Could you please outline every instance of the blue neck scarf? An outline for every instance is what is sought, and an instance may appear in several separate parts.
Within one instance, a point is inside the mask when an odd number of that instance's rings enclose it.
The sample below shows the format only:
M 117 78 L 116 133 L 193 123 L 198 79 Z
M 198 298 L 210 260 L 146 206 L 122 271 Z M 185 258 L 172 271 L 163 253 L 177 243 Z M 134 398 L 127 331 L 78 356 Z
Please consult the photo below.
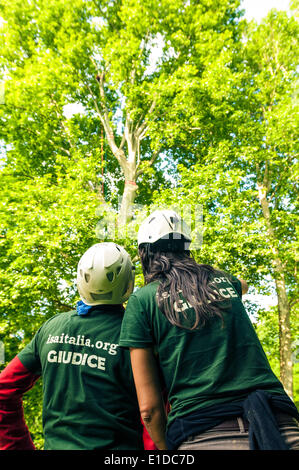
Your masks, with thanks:
M 117 305 L 103 304 L 95 305 L 91 306 L 87 305 L 81 300 L 77 302 L 76 307 L 77 314 L 80 316 L 84 316 L 88 315 L 91 311 L 96 310 L 100 311 L 103 310 L 111 312 L 111 313 L 115 312 L 119 312 L 124 313 L 124 308 L 122 304 Z
M 87 315 L 94 307 L 95 306 L 90 306 L 85 304 L 81 299 L 80 301 L 78 301 L 76 306 L 77 314 L 81 316 Z

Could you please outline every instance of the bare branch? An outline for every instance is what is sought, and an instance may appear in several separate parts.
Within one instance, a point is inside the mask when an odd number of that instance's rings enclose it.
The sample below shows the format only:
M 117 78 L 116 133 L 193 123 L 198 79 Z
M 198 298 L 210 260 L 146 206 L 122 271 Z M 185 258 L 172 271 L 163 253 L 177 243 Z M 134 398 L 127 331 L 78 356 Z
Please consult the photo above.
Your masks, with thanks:
M 135 80 L 136 74 L 136 70 L 134 67 L 131 71 L 130 76 L 130 81 L 133 86 Z
M 142 133 L 139 135 L 139 141 L 143 140 L 146 136 L 149 129 L 149 126 L 145 126 Z
M 156 101 L 154 100 L 151 104 L 151 105 L 147 113 L 146 112 L 146 116 L 144 119 L 142 124 L 139 124 L 141 120 L 141 118 L 139 121 L 136 127 L 136 129 L 135 133 L 137 138 L 142 139 L 144 138 L 146 133 L 148 130 L 148 118 L 152 113 L 156 105 Z
M 137 170 L 140 164 L 140 140 L 138 140 L 137 143 L 137 157 L 136 170 Z
M 90 93 L 92 98 L 97 112 L 103 124 L 104 118 L 100 109 L 99 108 L 96 98 L 92 90 L 88 84 L 86 82 L 85 85 L 88 89 Z
M 154 162 L 159 154 L 160 150 L 159 148 L 157 151 L 156 149 L 156 153 L 155 151 L 151 159 L 150 160 L 149 165 L 151 166 Z
M 299 298 L 295 299 L 294 300 L 290 302 L 290 306 L 291 308 L 296 304 L 299 302 Z
M 108 110 L 105 104 L 105 96 L 103 84 L 101 86 L 100 84 L 101 96 L 103 100 L 100 105 L 103 107 L 103 112 L 99 107 L 98 103 L 94 94 L 92 90 L 89 85 L 90 84 L 85 84 L 89 91 L 93 100 L 96 110 L 103 125 L 108 142 L 108 143 L 113 154 L 118 161 L 121 167 L 123 168 L 126 162 L 126 159 L 122 148 L 118 148 L 115 142 L 114 133 L 110 125 L 108 113 Z M 101 79 L 100 77 L 100 81 L 103 80 L 103 73 Z
M 151 166 L 154 162 L 159 154 L 160 150 L 161 149 L 157 149 L 153 154 L 150 160 L 146 160 L 147 163 L 148 161 L 148 166 Z M 143 171 L 142 169 L 138 169 L 140 170 L 136 171 L 136 175 L 137 177 L 143 173 Z M 136 168 L 137 169 L 139 167 L 140 161 L 139 159 L 139 162 Z
M 270 181 L 269 172 L 269 162 L 267 159 L 265 162 L 265 168 L 263 181 L 263 185 L 267 190 L 267 192 L 269 192 L 271 183 Z
M 124 146 L 126 141 L 125 136 L 125 134 L 123 133 L 120 145 L 119 146 L 119 150 L 122 150 Z

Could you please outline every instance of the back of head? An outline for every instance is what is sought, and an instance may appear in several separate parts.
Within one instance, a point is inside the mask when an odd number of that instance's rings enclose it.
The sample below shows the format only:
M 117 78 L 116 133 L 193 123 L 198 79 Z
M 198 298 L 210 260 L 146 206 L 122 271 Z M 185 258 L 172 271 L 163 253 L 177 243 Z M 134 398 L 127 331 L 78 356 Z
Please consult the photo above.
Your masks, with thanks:
M 138 246 L 141 259 L 144 276 L 146 281 L 149 281 L 148 277 L 151 278 L 151 274 L 153 270 L 152 264 L 155 259 L 156 264 L 160 260 L 163 265 L 162 271 L 166 272 L 169 265 L 170 257 L 174 258 L 170 253 L 176 253 L 178 257 L 190 256 L 189 248 L 191 241 L 191 233 L 190 229 L 181 217 L 174 210 L 161 210 L 151 213 L 143 222 L 140 227 L 138 234 Z M 164 256 L 162 260 L 158 253 L 168 253 L 168 257 Z
M 82 301 L 87 305 L 116 304 L 121 304 L 126 301 L 133 290 L 134 286 L 134 272 L 130 256 L 123 247 L 111 242 L 103 242 L 91 246 L 83 255 L 78 263 L 77 274 L 77 287 Z
M 184 251 L 189 249 L 191 238 L 191 233 L 190 229 L 181 217 L 173 210 L 162 210 L 153 212 L 141 225 L 138 234 L 138 246 L 146 245 L 150 245 L 153 250 L 157 248 L 162 249 L 165 251 Z
M 158 280 L 157 300 L 159 308 L 173 325 L 188 329 L 194 329 L 204 324 L 213 316 L 222 316 L 217 303 L 224 300 L 215 291 L 209 283 L 212 275 L 216 271 L 210 265 L 198 265 L 191 255 L 189 248 L 191 241 L 191 231 L 181 217 L 173 211 L 155 211 L 141 225 L 138 235 L 138 243 L 141 262 L 146 283 Z M 180 307 L 183 301 L 193 310 L 195 315 L 188 319 Z

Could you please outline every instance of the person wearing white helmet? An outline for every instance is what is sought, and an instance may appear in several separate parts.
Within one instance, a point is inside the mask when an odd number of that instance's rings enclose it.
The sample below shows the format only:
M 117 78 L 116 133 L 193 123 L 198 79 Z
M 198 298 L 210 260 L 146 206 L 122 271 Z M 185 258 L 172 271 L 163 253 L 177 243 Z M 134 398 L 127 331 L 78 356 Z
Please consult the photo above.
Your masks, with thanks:
M 126 301 L 133 290 L 134 286 L 134 271 L 130 257 L 124 248 L 114 243 L 109 243 L 105 242 L 94 245 L 86 251 L 79 261 L 77 271 L 77 285 L 78 291 L 82 300 L 86 305 L 91 306 L 104 304 L 105 305 L 117 305 L 122 304 Z
M 249 289 L 246 282 L 208 265 L 196 263 L 189 250 L 191 239 L 190 231 L 178 213 L 167 211 L 154 211 L 141 225 L 138 235 L 138 246 L 145 282 L 145 286 L 133 293 L 127 304 L 122 326 L 119 345 L 124 348 L 130 348 L 132 366 L 141 415 L 149 433 L 158 449 L 200 450 L 299 449 L 298 410 L 286 394 L 282 385 L 271 369 L 269 363 L 242 303 L 242 296 Z M 166 417 L 159 379 L 161 372 L 166 388 L 170 411 Z
M 189 249 L 191 241 L 191 232 L 189 227 L 181 217 L 173 210 L 165 210 L 161 211 L 157 210 L 150 215 L 140 226 L 138 234 L 138 246 L 145 245 L 143 246 L 153 247 L 155 243 L 159 242 L 159 247 L 165 251 L 183 251 Z
M 89 248 L 79 260 L 77 272 L 77 285 L 81 300 L 77 303 L 76 310 L 55 315 L 43 324 L 29 344 L 10 362 L 0 375 L 0 449 L 5 450 L 27 450 L 35 448 L 24 419 L 21 401 L 23 393 L 33 386 L 36 380 L 41 376 L 43 380 L 43 423 L 45 450 L 86 450 L 90 449 L 143 450 L 141 421 L 131 368 L 129 352 L 119 348 L 119 339 L 121 324 L 124 312 L 123 302 L 127 300 L 134 288 L 134 271 L 130 257 L 124 248 L 114 243 L 98 243 Z

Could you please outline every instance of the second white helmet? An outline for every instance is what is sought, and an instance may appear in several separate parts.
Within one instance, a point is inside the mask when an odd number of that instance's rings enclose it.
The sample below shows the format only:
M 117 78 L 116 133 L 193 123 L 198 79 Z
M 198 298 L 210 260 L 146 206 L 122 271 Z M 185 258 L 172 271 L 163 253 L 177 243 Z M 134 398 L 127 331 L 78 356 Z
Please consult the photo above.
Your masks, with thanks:
M 112 304 L 120 304 L 126 301 L 132 292 L 134 287 L 134 271 L 130 256 L 124 248 L 112 242 L 104 242 L 93 245 L 85 252 L 78 263 L 77 274 L 77 283 L 78 291 L 83 302 L 87 305 Z
M 147 217 L 141 225 L 138 234 L 138 246 L 144 243 L 148 243 L 152 244 L 161 240 L 169 240 L 173 243 L 179 240 L 185 243 L 185 249 L 188 249 L 191 241 L 191 233 L 190 229 L 181 217 L 173 210 L 159 210 L 154 212 Z

